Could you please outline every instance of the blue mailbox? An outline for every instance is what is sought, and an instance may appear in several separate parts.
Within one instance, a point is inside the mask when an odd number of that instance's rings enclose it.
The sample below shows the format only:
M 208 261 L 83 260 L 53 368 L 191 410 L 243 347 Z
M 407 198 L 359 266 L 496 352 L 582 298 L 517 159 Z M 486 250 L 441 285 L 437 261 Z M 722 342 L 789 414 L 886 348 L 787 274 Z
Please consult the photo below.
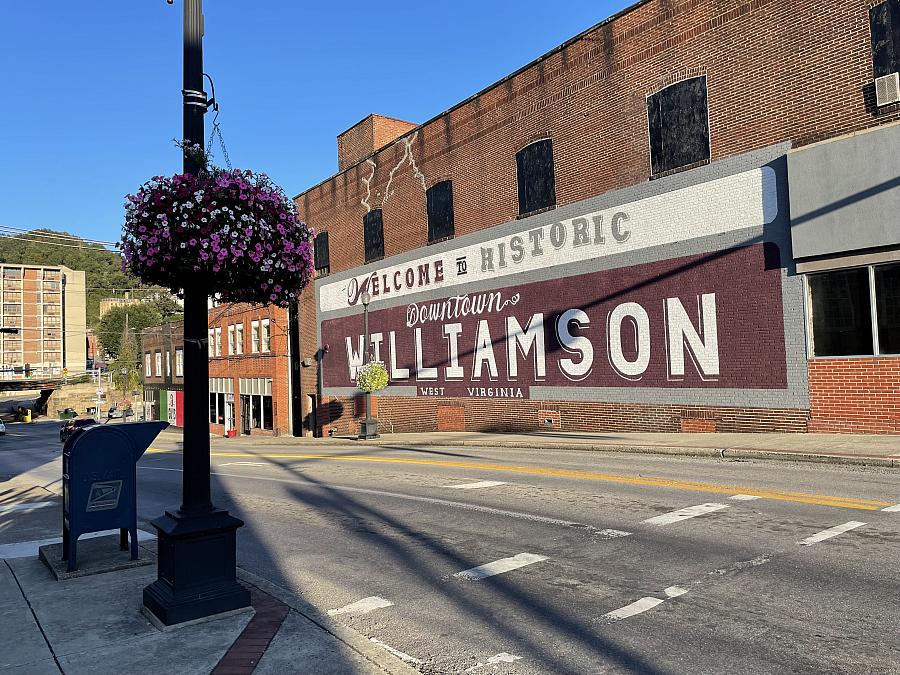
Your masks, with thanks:
M 136 464 L 158 434 L 168 426 L 167 422 L 152 421 L 109 425 L 98 424 L 78 429 L 66 440 L 63 451 L 63 560 L 67 560 L 68 572 L 76 570 L 76 543 L 81 534 L 119 528 L 121 550 L 126 550 L 129 532 L 131 543 L 131 559 L 138 559 L 136 483 Z

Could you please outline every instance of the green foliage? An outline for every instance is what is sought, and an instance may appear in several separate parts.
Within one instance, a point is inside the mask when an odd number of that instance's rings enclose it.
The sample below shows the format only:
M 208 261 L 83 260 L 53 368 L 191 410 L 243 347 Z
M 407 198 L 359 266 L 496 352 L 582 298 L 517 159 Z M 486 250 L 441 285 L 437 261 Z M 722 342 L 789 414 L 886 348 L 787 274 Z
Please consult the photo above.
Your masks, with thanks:
M 379 361 L 371 361 L 357 370 L 357 387 L 364 392 L 374 392 L 385 388 L 388 384 L 388 373 L 383 363 Z
M 159 295 L 148 301 L 148 303 L 154 306 L 159 312 L 163 322 L 167 322 L 179 320 L 183 318 L 183 307 L 168 293 L 161 292 Z
M 123 332 L 125 328 L 126 316 L 128 317 L 128 324 L 131 334 L 139 336 L 142 330 L 162 323 L 163 318 L 156 305 L 148 302 L 111 308 L 103 317 L 96 332 L 105 351 L 114 359 L 120 359 Z M 139 360 L 136 355 L 135 361 Z
M 119 354 L 115 362 L 111 365 L 115 386 L 122 391 L 122 399 L 128 399 L 128 392 L 139 388 L 141 384 L 140 353 L 134 330 L 132 330 L 130 316 L 129 325 L 124 327 L 120 337 Z
M 0 262 L 16 264 L 63 265 L 75 270 L 85 271 L 87 290 L 87 322 L 89 327 L 96 328 L 99 322 L 99 302 L 103 298 L 116 296 L 115 290 L 128 289 L 140 286 L 140 281 L 132 275 L 122 271 L 122 259 L 119 253 L 105 249 L 101 245 L 87 243 L 76 237 L 70 240 L 52 240 L 64 243 L 70 241 L 71 245 L 55 245 L 29 237 L 0 237 Z M 71 235 L 63 231 L 44 229 L 36 229 L 31 232 Z M 139 290 L 133 297 L 141 297 Z

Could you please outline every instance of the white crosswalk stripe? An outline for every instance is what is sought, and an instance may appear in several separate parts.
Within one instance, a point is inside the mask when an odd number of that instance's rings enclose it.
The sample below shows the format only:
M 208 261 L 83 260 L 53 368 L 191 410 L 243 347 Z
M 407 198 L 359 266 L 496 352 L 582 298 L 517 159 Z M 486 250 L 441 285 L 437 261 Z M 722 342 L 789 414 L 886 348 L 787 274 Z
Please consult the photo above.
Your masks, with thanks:
M 852 521 L 821 531 L 804 539 L 799 542 L 800 545 L 810 545 L 832 538 L 849 531 L 865 525 L 865 522 L 853 521 Z
M 728 504 L 710 503 L 706 503 L 695 506 L 688 507 L 650 518 L 643 521 L 644 523 L 653 525 L 662 526 L 688 519 L 723 509 L 728 508 Z
M 330 609 L 327 613 L 332 616 L 346 614 L 363 614 L 368 613 L 377 609 L 393 606 L 393 603 L 383 598 L 376 596 L 370 596 L 336 609 Z
M 507 483 L 500 481 L 480 481 L 480 482 L 452 485 L 448 485 L 443 487 L 455 489 L 477 489 L 504 485 Z
M 475 581 L 506 572 L 535 563 L 547 560 L 547 556 L 527 553 L 521 553 L 514 556 L 495 561 L 459 572 L 453 575 L 456 577 L 467 580 Z

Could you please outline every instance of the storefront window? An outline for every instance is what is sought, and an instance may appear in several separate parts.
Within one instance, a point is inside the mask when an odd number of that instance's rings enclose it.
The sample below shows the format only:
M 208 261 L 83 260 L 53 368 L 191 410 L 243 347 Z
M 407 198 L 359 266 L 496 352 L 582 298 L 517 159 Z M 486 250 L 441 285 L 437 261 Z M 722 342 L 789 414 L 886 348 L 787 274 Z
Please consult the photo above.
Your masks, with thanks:
M 880 265 L 874 268 L 879 350 L 880 354 L 900 354 L 900 264 Z
M 851 269 L 812 275 L 808 276 L 812 318 L 812 356 L 832 356 L 873 355 L 873 341 L 868 267 Z
M 251 413 L 252 427 L 258 429 L 262 428 L 262 410 L 259 399 L 259 396 L 251 396 Z
M 214 424 L 217 422 L 216 399 L 216 394 L 211 392 L 209 395 L 209 423 Z
M 273 430 L 273 421 L 272 398 L 271 396 L 262 396 L 263 420 L 263 428 L 269 430 Z

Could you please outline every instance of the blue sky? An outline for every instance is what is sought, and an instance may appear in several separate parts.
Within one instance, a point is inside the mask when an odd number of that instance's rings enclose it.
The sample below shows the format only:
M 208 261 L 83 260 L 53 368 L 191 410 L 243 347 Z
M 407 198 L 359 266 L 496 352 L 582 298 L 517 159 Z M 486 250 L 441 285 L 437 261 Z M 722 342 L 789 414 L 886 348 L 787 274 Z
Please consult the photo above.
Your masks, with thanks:
M 627 5 L 626 0 L 483 2 L 330 2 L 206 0 L 205 70 L 213 76 L 221 108 L 219 120 L 233 165 L 266 172 L 292 196 L 337 172 L 336 135 L 372 112 L 419 123 L 429 119 Z M 93 0 L 89 2 L 0 0 L 0 62 L 2 69 L 0 111 L 0 225 L 19 227 L 52 227 L 90 238 L 113 240 L 119 237 L 123 197 L 152 175 L 177 173 L 181 166 L 180 153 L 171 140 L 181 135 L 181 0 L 170 6 L 163 0 Z

